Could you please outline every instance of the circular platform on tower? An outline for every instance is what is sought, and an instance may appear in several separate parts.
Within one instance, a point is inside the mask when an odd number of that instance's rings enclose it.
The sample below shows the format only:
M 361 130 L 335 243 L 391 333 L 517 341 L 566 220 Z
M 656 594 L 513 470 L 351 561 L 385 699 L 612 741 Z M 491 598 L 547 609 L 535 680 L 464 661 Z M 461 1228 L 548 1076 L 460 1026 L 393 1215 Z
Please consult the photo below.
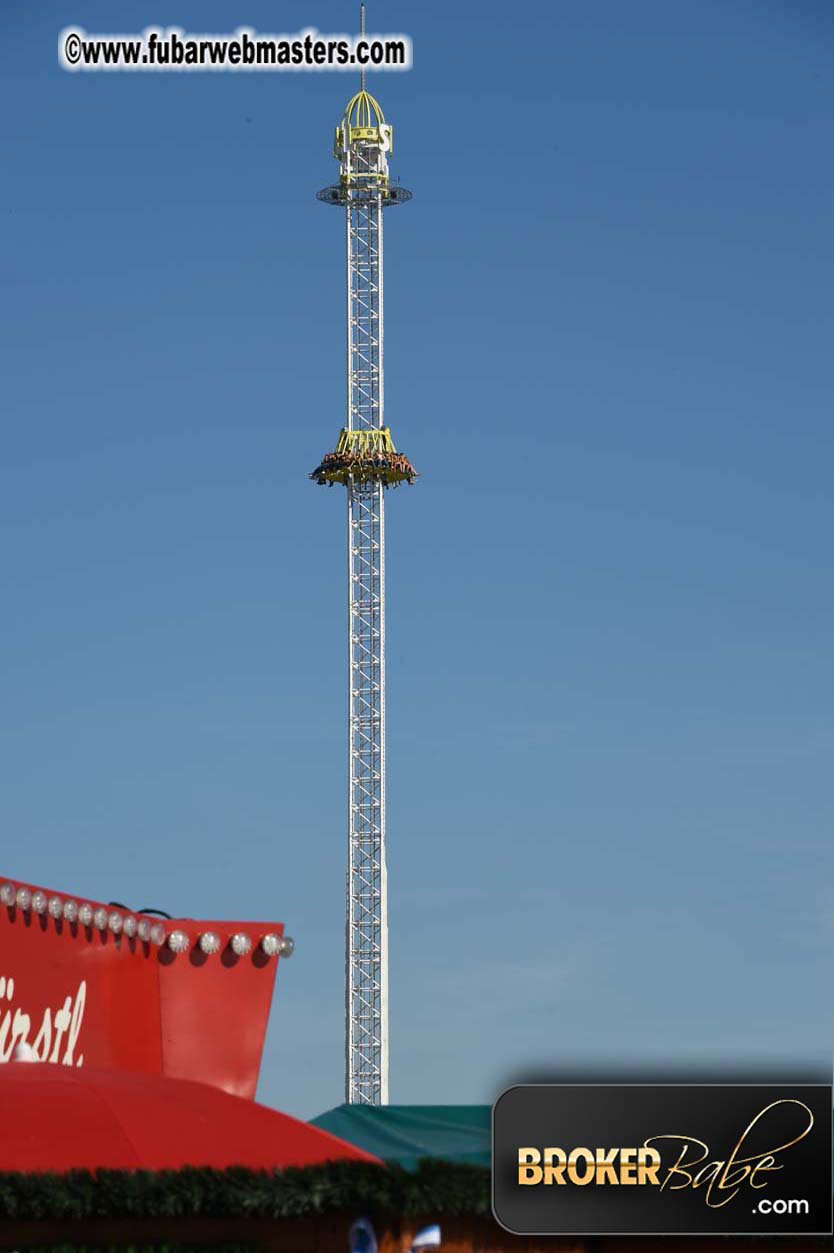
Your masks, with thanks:
M 358 187 L 349 188 L 336 184 L 324 188 L 316 193 L 317 199 L 324 203 L 339 206 L 345 205 L 349 201 L 354 204 L 359 203 L 375 203 L 378 193 L 370 188 Z M 398 185 L 393 185 L 382 192 L 382 201 L 383 207 L 405 203 L 412 199 L 412 193 L 407 189 Z
M 402 482 L 412 483 L 419 475 L 406 455 L 397 451 L 391 437 L 390 428 L 355 430 L 342 429 L 336 450 L 325 455 L 309 477 L 320 485 L 378 482 L 385 487 L 397 486 Z

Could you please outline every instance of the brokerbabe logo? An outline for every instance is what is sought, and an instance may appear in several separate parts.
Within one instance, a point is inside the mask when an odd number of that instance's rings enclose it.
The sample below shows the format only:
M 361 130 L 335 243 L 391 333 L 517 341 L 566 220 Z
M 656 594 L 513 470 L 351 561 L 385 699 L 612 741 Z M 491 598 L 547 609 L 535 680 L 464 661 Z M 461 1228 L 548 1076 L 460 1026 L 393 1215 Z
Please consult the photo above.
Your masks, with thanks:
M 493 1121 L 494 1178 L 493 1201 L 497 1220 L 518 1234 L 666 1234 L 800 1232 L 831 1233 L 831 1085 L 771 1088 L 761 1085 L 531 1085 L 512 1088 L 497 1101 Z

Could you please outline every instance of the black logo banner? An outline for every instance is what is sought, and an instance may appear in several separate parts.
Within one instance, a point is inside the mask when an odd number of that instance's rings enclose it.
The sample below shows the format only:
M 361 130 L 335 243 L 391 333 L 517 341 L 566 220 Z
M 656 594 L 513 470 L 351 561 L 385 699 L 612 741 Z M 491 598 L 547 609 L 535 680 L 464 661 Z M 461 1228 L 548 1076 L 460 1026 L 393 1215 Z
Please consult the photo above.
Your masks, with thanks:
M 521 1235 L 567 1235 L 832 1234 L 832 1089 L 830 1084 L 655 1084 L 531 1084 L 512 1087 L 497 1100 L 493 1113 L 493 1209 L 496 1220 L 509 1231 Z

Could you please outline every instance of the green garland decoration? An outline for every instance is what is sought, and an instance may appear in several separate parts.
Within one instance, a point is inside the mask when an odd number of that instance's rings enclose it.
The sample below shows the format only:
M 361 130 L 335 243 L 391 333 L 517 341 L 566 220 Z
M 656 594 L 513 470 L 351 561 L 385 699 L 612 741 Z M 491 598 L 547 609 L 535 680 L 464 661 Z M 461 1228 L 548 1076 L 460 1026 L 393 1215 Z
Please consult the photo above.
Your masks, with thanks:
M 262 1246 L 257 1244 L 233 1242 L 220 1242 L 215 1244 L 173 1243 L 167 1242 L 161 1243 L 93 1245 L 89 1244 L 67 1243 L 55 1245 L 27 1247 L 26 1253 L 262 1253 Z
M 411 1172 L 395 1164 L 383 1165 L 354 1161 L 341 1161 L 306 1167 L 271 1171 L 234 1167 L 222 1170 L 193 1167 L 155 1172 L 143 1170 L 74 1170 L 63 1174 L 0 1172 L 0 1231 L 4 1220 L 28 1220 L 147 1217 L 192 1218 L 296 1218 L 341 1211 L 411 1216 L 424 1215 L 473 1217 L 490 1214 L 490 1172 L 484 1168 L 425 1159 Z

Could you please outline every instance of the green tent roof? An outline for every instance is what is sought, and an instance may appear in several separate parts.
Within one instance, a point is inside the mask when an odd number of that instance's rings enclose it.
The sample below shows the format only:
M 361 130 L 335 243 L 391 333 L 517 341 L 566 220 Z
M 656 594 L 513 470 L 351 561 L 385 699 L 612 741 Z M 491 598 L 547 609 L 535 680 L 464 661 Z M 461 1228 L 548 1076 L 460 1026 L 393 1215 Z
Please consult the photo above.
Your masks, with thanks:
M 385 1105 L 343 1104 L 311 1120 L 312 1124 L 388 1161 L 394 1161 L 407 1168 L 414 1168 L 422 1157 L 489 1167 L 491 1163 L 491 1106 L 437 1105 Z

